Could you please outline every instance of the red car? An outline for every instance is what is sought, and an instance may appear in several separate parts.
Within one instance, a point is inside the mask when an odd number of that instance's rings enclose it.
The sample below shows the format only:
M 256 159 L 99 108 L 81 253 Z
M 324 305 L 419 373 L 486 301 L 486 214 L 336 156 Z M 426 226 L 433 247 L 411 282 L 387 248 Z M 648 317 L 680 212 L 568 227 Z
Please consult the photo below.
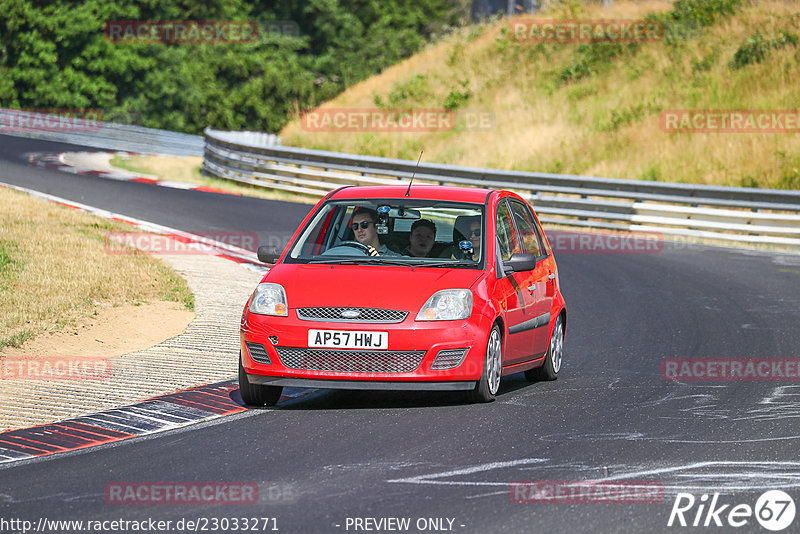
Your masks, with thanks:
M 259 248 L 259 261 L 274 263 L 247 303 L 241 320 L 240 391 L 246 405 L 275 405 L 284 386 L 323 388 L 399 390 L 465 390 L 473 402 L 494 401 L 502 376 L 523 371 L 529 380 L 555 380 L 561 366 L 566 323 L 566 310 L 553 253 L 532 208 L 514 192 L 472 188 L 414 185 L 404 186 L 344 187 L 330 193 L 311 210 L 281 255 Z

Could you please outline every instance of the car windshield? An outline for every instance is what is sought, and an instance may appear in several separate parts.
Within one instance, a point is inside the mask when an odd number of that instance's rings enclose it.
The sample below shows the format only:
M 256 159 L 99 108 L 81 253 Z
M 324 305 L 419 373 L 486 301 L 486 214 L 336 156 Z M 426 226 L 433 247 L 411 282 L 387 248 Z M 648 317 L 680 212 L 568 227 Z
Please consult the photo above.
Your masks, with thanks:
M 484 205 L 416 199 L 372 200 L 331 201 L 322 206 L 292 246 L 286 261 L 309 263 L 351 263 L 379 265 L 407 265 L 439 267 L 483 268 L 484 221 Z

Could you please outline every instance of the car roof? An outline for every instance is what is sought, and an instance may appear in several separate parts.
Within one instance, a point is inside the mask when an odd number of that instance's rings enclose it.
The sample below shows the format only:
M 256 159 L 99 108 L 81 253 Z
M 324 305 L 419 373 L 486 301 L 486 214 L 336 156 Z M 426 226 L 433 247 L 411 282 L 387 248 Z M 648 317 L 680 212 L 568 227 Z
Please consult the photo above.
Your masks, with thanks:
M 373 186 L 347 186 L 336 191 L 328 198 L 333 199 L 360 199 L 379 198 L 383 199 L 398 198 L 440 200 L 475 203 L 483 204 L 486 200 L 487 196 L 494 191 L 490 189 L 431 185 L 412 185 L 408 197 L 404 196 L 409 189 L 408 184 L 403 185 Z

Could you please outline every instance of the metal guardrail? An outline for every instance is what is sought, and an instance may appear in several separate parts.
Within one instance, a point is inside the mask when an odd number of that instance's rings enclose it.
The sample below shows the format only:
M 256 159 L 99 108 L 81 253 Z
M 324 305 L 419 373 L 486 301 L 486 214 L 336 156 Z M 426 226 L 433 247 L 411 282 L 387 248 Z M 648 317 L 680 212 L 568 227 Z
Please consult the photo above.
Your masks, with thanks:
M 87 123 L 72 122 L 57 114 L 51 114 L 15 109 L 0 108 L 0 134 L 59 142 L 118 151 L 152 154 L 179 155 L 202 155 L 204 144 L 203 136 L 101 121 Z
M 394 184 L 407 180 L 415 173 L 415 182 L 514 190 L 532 202 L 543 223 L 617 230 L 658 232 L 665 235 L 705 238 L 752 243 L 764 243 L 800 247 L 800 191 L 791 191 L 711 186 L 461 167 L 431 163 L 421 163 L 415 172 L 416 161 L 365 156 L 254 143 L 248 135 L 235 132 L 222 132 L 207 128 L 203 170 L 210 175 L 252 185 L 317 197 L 343 185 L 367 185 Z

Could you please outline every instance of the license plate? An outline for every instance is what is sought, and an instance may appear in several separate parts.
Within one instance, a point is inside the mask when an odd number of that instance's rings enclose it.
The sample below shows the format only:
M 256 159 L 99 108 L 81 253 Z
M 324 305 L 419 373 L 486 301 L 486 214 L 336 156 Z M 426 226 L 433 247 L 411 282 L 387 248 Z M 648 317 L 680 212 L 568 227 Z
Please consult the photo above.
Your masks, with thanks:
M 353 331 L 321 330 L 311 329 L 308 333 L 308 347 L 355 349 L 388 349 L 388 332 L 364 331 Z

